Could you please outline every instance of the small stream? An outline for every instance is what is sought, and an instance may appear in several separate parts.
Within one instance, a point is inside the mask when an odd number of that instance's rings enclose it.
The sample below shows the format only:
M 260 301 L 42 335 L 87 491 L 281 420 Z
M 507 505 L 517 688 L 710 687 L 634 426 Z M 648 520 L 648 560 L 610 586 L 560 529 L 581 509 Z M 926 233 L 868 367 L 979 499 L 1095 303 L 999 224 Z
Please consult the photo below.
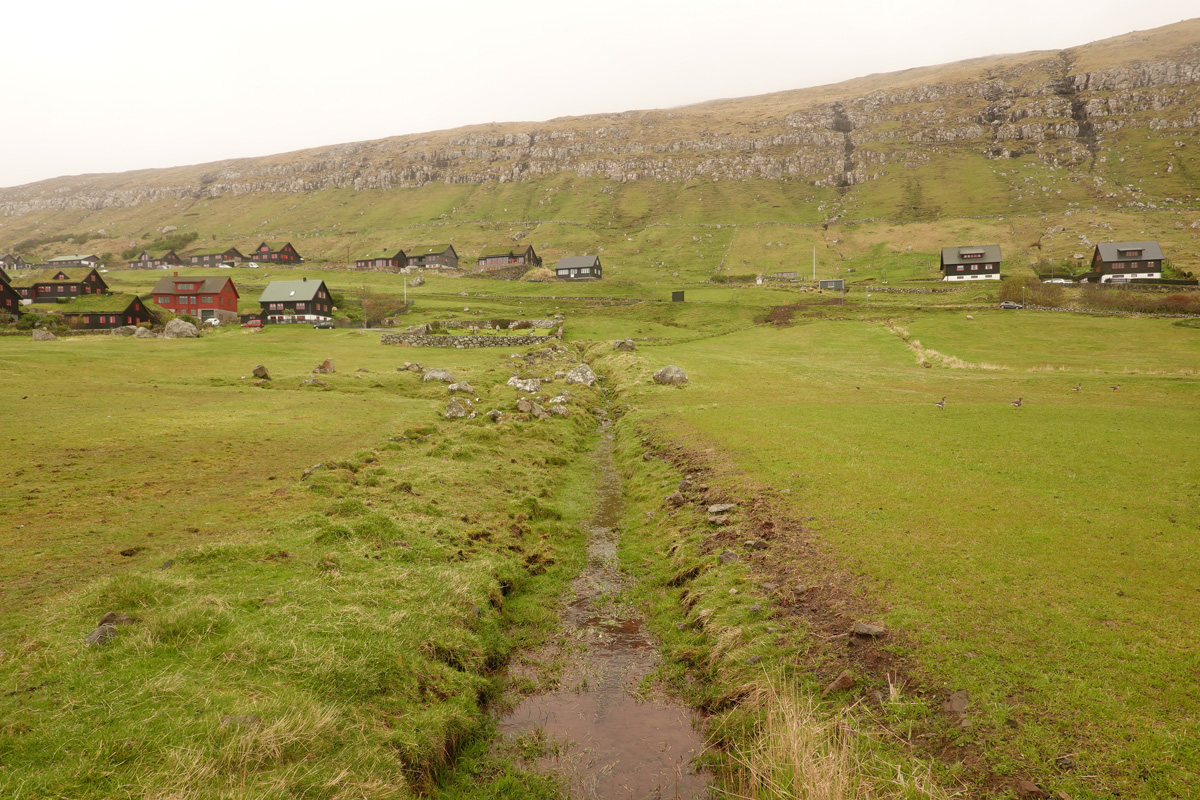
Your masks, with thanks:
M 646 678 L 658 667 L 658 653 L 638 611 L 620 603 L 620 596 L 629 579 L 618 569 L 617 550 L 623 504 L 620 478 L 613 461 L 613 433 L 605 428 L 596 456 L 601 479 L 597 509 L 589 523 L 588 563 L 574 583 L 575 597 L 562 614 L 563 632 L 556 655 L 567 660 L 556 690 L 526 698 L 499 722 L 502 733 L 511 737 L 540 729 L 553 744 L 537 766 L 564 778 L 572 797 L 600 800 L 688 799 L 708 797 L 706 775 L 693 768 L 693 761 L 705 747 L 695 713 L 662 695 Z

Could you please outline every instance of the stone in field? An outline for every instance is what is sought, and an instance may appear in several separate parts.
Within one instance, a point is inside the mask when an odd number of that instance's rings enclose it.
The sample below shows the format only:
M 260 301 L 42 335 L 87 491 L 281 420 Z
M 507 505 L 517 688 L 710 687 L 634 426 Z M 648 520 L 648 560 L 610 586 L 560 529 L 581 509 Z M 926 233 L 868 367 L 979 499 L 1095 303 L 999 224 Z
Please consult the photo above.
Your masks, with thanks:
M 873 638 L 882 636 L 887 633 L 885 627 L 862 622 L 856 622 L 853 627 L 853 634 Z
M 630 352 L 635 350 L 636 348 L 634 340 L 626 338 L 628 339 L 615 341 L 613 343 L 613 350 Z
M 669 365 L 660 369 L 654 373 L 653 379 L 656 383 L 664 385 L 679 385 L 688 383 L 688 377 L 685 371 L 676 366 Z
M 53 333 L 39 329 L 32 330 L 32 339 L 35 341 L 53 341 L 58 338 Z
M 103 646 L 115 638 L 117 634 L 116 629 L 113 625 L 100 625 L 85 638 L 85 646 Z
M 254 367 L 251 373 L 257 378 L 265 380 L 270 380 L 271 378 L 268 368 L 261 364 Z
M 855 684 L 855 680 L 852 674 L 848 671 L 843 671 L 829 684 L 825 688 L 822 693 L 822 696 L 826 696 L 834 692 L 846 690 L 852 688 Z
M 172 319 L 165 326 L 163 332 L 163 338 L 173 339 L 176 338 L 195 338 L 199 336 L 199 332 L 195 325 L 180 319 Z
M 467 418 L 473 414 L 473 407 L 470 401 L 465 398 L 453 397 L 447 405 L 444 414 L 445 418 L 450 419 Z
M 587 364 L 581 364 L 566 373 L 565 379 L 568 384 L 582 384 L 588 386 L 592 386 L 596 381 L 596 375 Z
M 735 509 L 737 505 L 729 503 L 724 503 L 722 504 L 714 504 L 709 506 L 707 510 L 708 514 L 725 514 Z
M 508 380 L 506 385 L 514 387 L 518 391 L 534 394 L 539 393 L 541 386 L 540 382 L 537 378 L 531 379 L 523 379 L 513 376 Z
M 438 381 L 449 383 L 455 383 L 455 376 L 449 371 L 442 369 L 431 369 L 424 372 L 422 378 L 423 382 Z
M 469 394 L 473 396 L 477 394 L 473 388 L 469 383 L 464 381 L 450 384 L 447 390 L 452 394 L 458 393 Z

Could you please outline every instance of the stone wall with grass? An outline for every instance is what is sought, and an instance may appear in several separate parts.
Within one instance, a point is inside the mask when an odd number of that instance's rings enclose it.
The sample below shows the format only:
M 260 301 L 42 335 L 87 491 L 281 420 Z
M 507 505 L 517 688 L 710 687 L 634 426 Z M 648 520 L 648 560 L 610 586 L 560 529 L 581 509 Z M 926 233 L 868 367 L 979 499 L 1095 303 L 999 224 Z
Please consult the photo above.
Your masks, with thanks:
M 386 333 L 381 335 L 381 343 L 387 345 L 404 345 L 422 347 L 443 347 L 466 348 L 491 347 L 520 347 L 545 343 L 556 338 L 552 336 L 518 335 L 466 335 L 395 333 Z

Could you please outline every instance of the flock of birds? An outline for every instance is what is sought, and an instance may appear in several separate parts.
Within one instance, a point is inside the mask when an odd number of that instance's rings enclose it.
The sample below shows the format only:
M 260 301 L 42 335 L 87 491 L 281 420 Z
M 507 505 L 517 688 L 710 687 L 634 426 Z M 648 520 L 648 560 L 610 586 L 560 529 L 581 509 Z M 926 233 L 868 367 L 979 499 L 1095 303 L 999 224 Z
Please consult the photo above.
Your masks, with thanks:
M 933 404 L 940 410 L 944 409 L 946 405 L 946 396 L 942 396 L 942 399 Z M 1023 404 L 1023 397 L 1019 397 L 1010 403 L 1014 408 L 1020 408 Z M 1070 389 L 1073 392 L 1078 392 L 1082 390 L 1082 384 L 1080 383 Z M 1112 391 L 1116 391 L 1120 388 L 1120 384 L 1108 387 Z

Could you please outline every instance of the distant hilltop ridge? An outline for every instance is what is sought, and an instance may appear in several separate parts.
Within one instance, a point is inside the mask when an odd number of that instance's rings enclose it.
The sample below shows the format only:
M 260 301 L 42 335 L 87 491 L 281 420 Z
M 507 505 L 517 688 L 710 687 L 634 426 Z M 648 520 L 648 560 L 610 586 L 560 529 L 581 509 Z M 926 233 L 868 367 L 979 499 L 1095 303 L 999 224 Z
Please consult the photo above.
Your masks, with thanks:
M 126 207 L 149 202 L 262 193 L 292 193 L 331 189 L 383 190 L 439 183 L 474 184 L 521 181 L 561 173 L 616 182 L 762 179 L 801 182 L 823 187 L 851 187 L 871 182 L 898 168 L 921 166 L 965 150 L 994 159 L 1031 158 L 1054 167 L 1082 168 L 1105 174 L 1116 171 L 1117 149 L 1135 135 L 1179 136 L 1176 147 L 1195 146 L 1200 123 L 1200 18 L 1148 31 L 1133 33 L 1066 50 L 989 57 L 861 78 L 833 85 L 746 98 L 722 100 L 669 110 L 639 111 L 556 119 L 545 122 L 492 124 L 187 167 L 58 178 L 0 191 L 0 215 L 11 216 L 54 210 Z M 1165 172 L 1176 169 L 1168 153 L 1160 165 Z

